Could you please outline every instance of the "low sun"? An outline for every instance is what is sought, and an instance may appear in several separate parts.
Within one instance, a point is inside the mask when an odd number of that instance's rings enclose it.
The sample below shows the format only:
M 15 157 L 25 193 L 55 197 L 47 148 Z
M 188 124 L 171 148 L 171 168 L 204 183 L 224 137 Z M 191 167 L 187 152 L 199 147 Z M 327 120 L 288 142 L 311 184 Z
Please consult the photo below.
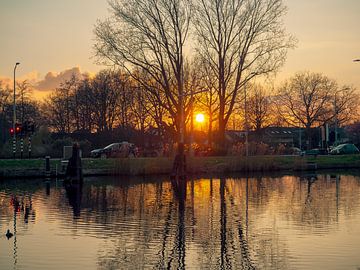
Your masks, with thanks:
M 196 122 L 200 123 L 204 122 L 205 119 L 204 114 L 200 113 L 199 112 L 196 116 Z

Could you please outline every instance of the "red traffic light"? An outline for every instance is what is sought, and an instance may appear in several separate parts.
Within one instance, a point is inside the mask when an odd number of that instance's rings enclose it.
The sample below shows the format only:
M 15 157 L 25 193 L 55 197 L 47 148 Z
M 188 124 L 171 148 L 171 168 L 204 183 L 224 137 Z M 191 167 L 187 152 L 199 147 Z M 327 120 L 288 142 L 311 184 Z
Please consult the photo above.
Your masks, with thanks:
M 22 125 L 17 123 L 15 125 L 15 132 L 16 134 L 20 134 L 22 131 Z
M 15 124 L 15 128 L 11 127 L 9 130 L 11 135 L 14 135 L 14 133 L 17 134 L 22 134 L 22 125 L 17 123 Z

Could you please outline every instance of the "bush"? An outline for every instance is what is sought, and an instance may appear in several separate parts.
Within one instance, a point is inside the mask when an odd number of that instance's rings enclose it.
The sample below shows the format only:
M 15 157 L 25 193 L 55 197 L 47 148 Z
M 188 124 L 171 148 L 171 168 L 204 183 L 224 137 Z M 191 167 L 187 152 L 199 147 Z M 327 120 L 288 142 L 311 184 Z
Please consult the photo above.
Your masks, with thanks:
M 268 155 L 273 154 L 273 152 L 272 148 L 268 145 L 262 142 L 249 142 L 248 148 L 249 154 L 250 156 L 261 155 Z M 241 142 L 233 145 L 228 154 L 231 155 L 238 155 L 245 156 L 246 154 L 246 144 Z

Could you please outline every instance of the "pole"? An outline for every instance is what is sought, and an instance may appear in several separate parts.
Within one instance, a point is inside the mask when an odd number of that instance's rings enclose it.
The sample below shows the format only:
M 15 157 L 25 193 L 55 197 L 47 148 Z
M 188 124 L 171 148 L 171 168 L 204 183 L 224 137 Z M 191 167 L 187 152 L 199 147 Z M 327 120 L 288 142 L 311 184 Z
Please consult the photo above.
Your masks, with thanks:
M 338 132 L 338 118 L 337 113 L 338 115 L 337 108 L 337 93 L 335 92 L 334 106 L 335 114 L 335 136 L 334 145 L 337 146 Z
M 13 104 L 13 139 L 13 157 L 15 160 L 16 152 L 16 128 L 15 130 L 16 122 L 16 70 L 17 66 L 21 63 L 17 62 L 14 67 L 14 79 Z
M 23 134 L 23 130 L 24 126 L 23 127 L 24 121 L 24 99 L 23 95 L 24 93 L 24 89 L 21 89 L 21 94 L 20 92 L 21 96 L 21 132 L 20 137 L 21 135 L 20 148 L 20 158 L 23 159 L 23 147 L 24 141 L 23 136 L 24 138 Z
M 246 153 L 246 157 L 250 156 L 249 155 L 248 142 L 248 128 L 247 111 L 247 97 L 246 86 L 246 82 L 244 85 L 245 102 L 244 112 L 245 120 L 245 139 Z
M 301 130 L 301 121 L 299 121 L 299 147 L 300 151 L 302 149 L 302 145 Z
M 193 143 L 194 139 L 194 125 L 193 120 L 194 116 L 193 99 L 193 90 L 191 87 L 190 107 L 191 105 L 190 120 L 190 148 L 189 146 L 190 152 L 190 156 L 193 157 L 194 155 Z

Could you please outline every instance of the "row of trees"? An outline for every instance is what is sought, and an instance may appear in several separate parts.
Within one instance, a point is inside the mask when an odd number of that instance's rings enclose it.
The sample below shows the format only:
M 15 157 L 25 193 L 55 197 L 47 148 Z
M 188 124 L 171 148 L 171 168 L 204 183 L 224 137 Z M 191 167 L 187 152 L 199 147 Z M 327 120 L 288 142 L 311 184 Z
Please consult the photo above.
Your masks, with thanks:
M 176 141 L 176 114 L 171 114 L 161 105 L 161 101 L 148 92 L 149 83 L 145 86 L 124 71 L 104 70 L 90 78 L 79 79 L 74 76 L 69 80 L 64 82 L 42 103 L 36 102 L 31 99 L 31 88 L 27 81 L 19 82 L 17 86 L 18 99 L 17 114 L 18 122 L 35 121 L 38 125 L 47 125 L 53 132 L 62 134 L 79 133 L 96 133 L 111 132 L 118 128 L 136 130 L 142 135 L 156 129 L 158 134 L 163 136 L 164 142 Z M 328 123 L 342 126 L 358 120 L 357 108 L 358 104 L 358 96 L 354 88 L 344 86 L 339 87 L 336 82 L 323 75 L 315 73 L 303 72 L 295 75 L 276 89 L 262 85 L 247 83 L 246 88 L 246 96 L 247 121 L 245 121 L 245 98 L 243 94 L 239 96 L 233 110 L 233 114 L 227 129 L 245 129 L 247 123 L 249 129 L 255 131 L 260 135 L 263 129 L 270 126 L 290 126 L 306 128 L 310 145 L 311 141 L 310 129 Z M 185 129 L 188 133 L 191 129 L 191 116 L 196 112 L 203 112 L 206 116 L 206 129 L 209 145 L 214 139 L 214 135 L 219 131 L 218 116 L 220 105 L 219 99 L 209 91 L 205 91 L 193 96 L 185 123 Z M 12 90 L 1 86 L 1 122 L 3 127 L 10 127 L 12 122 Z M 145 72 L 136 76 L 146 76 Z M 200 80 L 193 76 L 193 81 Z M 3 128 L 3 133 L 8 129 Z M 199 73 L 203 70 L 199 67 Z

